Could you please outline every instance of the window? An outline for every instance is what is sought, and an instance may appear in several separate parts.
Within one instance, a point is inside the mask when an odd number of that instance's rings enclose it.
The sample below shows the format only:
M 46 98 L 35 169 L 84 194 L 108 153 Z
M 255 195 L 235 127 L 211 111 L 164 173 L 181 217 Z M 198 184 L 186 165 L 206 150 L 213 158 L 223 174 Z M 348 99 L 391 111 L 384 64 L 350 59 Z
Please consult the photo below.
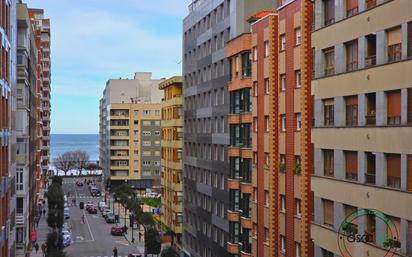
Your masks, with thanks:
M 151 162 L 149 161 L 142 161 L 142 165 L 145 166 L 150 166 L 151 164 Z
M 399 90 L 396 90 L 392 91 L 386 92 L 387 100 L 387 124 L 390 125 L 400 125 L 401 123 L 401 91 Z
M 334 5 L 335 0 L 324 0 L 324 25 L 327 26 L 333 23 L 334 23 L 335 19 L 335 10 Z
M 237 55 L 235 58 L 235 76 L 237 77 L 239 73 L 239 60 L 237 59 L 239 59 Z
M 253 61 L 257 61 L 258 59 L 258 48 L 257 47 L 253 47 Z
M 281 87 L 281 91 L 285 91 L 286 89 L 286 76 L 285 74 L 281 74 L 280 77 Z
M 280 200 L 281 207 L 281 211 L 284 212 L 286 211 L 286 202 L 285 195 L 280 195 L 280 198 L 281 202 Z
M 281 249 L 281 251 L 284 255 L 286 252 L 286 237 L 282 235 L 280 237 Z
M 264 55 L 265 59 L 267 56 L 268 58 L 270 53 L 269 49 L 270 51 L 269 46 L 269 41 L 265 41 L 264 44 Z
M 155 116 L 160 116 L 160 110 L 155 110 Z
M 265 79 L 265 94 L 269 94 L 270 92 L 270 86 L 269 79 Z
M 345 151 L 345 161 L 346 175 L 346 179 L 348 180 L 352 180 L 357 181 L 358 175 L 358 163 L 357 152 L 353 151 Z
M 241 57 L 242 59 L 242 78 L 247 78 L 251 77 L 251 56 L 250 52 L 246 52 L 248 53 L 242 53 Z
M 333 227 L 334 225 L 334 205 L 333 201 L 323 199 L 323 213 L 324 217 L 323 224 L 328 226 Z
M 281 35 L 280 36 L 280 51 L 285 51 L 286 49 L 286 36 L 287 35 L 283 34 Z
M 145 136 L 151 136 L 151 131 L 143 131 L 142 135 Z
M 301 113 L 296 113 L 296 127 L 297 131 L 301 131 Z
M 258 82 L 256 81 L 254 82 L 253 83 L 253 92 L 255 97 L 259 96 L 258 95 Z
M 346 9 L 347 17 L 353 16 L 354 15 L 358 13 L 358 0 L 346 0 Z
M 295 76 L 296 88 L 300 88 L 301 86 L 301 72 L 302 71 L 299 70 L 295 71 Z
M 334 47 L 331 47 L 324 50 L 323 49 L 324 59 L 324 71 L 325 75 L 330 75 L 334 74 L 335 70 L 334 67 L 334 60 L 335 56 L 334 51 Z
M 282 114 L 281 117 L 281 126 L 282 132 L 285 132 L 286 130 L 286 115 Z
M 349 126 L 354 126 L 358 125 L 358 101 L 357 96 L 349 96 L 345 98 L 346 110 L 346 125 Z
M 134 115 L 136 118 L 139 114 L 139 111 L 138 110 L 134 110 Z
M 151 141 L 143 141 L 142 144 L 144 146 L 151 146 Z
M 353 40 L 353 41 L 346 43 L 346 71 L 352 71 L 357 69 L 358 67 L 358 42 L 357 40 Z
M 160 131 L 154 131 L 154 135 L 156 136 L 160 136 Z
M 401 37 L 402 39 L 401 27 L 397 27 L 393 29 L 392 29 L 387 32 L 388 48 L 388 62 L 393 62 L 401 60 Z
M 269 207 L 270 203 L 270 198 L 269 191 L 265 190 L 265 206 L 268 207 Z
M 322 257 L 334 257 L 335 256 L 334 253 L 322 248 Z
M 324 176 L 328 176 L 333 177 L 334 175 L 334 151 L 332 150 L 323 150 L 324 166 Z
M 295 215 L 299 217 L 301 217 L 301 200 L 299 199 L 295 199 Z
M 387 168 L 387 186 L 389 187 L 396 188 L 400 189 L 401 185 L 401 155 L 399 154 L 386 154 Z
M 295 246 L 296 254 L 295 256 L 297 257 L 301 257 L 301 244 L 297 242 L 295 242 Z
M 264 131 L 269 132 L 270 128 L 270 120 L 269 116 L 265 116 L 265 126 L 266 130 Z
M 143 115 L 145 116 L 149 116 L 150 114 L 150 110 L 143 110 Z
M 142 125 L 145 126 L 151 126 L 151 121 L 146 121 L 148 120 L 144 121 L 143 121 Z
M 301 44 L 301 32 L 300 28 L 296 28 L 298 29 L 295 29 L 295 45 L 297 46 Z
M 324 103 L 324 125 L 327 126 L 333 126 L 334 124 L 334 100 L 332 99 L 328 99 L 323 101 Z
M 412 55 L 412 22 L 408 22 L 407 27 L 407 53 L 408 57 L 411 57 Z

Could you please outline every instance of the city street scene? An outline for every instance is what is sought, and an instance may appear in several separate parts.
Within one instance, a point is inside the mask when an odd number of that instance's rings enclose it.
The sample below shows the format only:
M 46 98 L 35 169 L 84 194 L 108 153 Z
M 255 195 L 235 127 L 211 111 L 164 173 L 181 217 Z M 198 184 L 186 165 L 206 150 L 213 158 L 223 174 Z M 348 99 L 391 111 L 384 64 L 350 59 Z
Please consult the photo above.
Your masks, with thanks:
M 412 0 L 0 0 L 0 257 L 412 257 Z

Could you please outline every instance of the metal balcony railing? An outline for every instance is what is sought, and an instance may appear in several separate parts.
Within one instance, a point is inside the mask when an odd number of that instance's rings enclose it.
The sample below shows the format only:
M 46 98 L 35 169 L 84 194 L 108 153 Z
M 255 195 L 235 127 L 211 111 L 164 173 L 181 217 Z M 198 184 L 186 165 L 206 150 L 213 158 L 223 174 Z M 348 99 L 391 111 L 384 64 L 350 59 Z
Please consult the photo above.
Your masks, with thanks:
M 373 173 L 365 173 L 365 182 L 368 184 L 373 184 L 373 186 L 376 182 L 376 175 Z

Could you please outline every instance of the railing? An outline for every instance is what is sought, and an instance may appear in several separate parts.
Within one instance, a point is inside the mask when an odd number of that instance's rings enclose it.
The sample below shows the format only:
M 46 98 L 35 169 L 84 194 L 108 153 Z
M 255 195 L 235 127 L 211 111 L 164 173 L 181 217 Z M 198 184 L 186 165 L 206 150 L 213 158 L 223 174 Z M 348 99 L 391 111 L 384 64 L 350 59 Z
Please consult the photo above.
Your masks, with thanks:
M 358 13 L 358 7 L 354 7 L 356 8 L 353 8 L 349 10 L 347 10 L 347 17 L 350 17 Z
M 327 26 L 334 23 L 336 21 L 334 20 L 336 19 L 332 18 L 328 20 L 325 20 L 324 24 L 325 22 L 325 26 Z
M 376 6 L 376 0 L 366 0 L 366 9 L 370 9 Z
M 401 116 L 393 116 L 391 117 L 387 117 L 387 124 L 390 125 L 400 125 L 401 123 Z
M 365 182 L 368 184 L 373 184 L 373 186 L 376 182 L 376 175 L 372 173 L 365 173 Z
M 372 55 L 365 58 L 365 66 L 368 67 L 375 66 L 376 64 L 376 55 Z
M 348 180 L 352 180 L 357 181 L 358 177 L 356 173 L 346 172 L 346 179 Z
M 329 75 L 330 75 L 334 74 L 335 70 L 334 71 L 334 66 L 330 66 L 332 67 L 325 67 L 324 72 L 326 76 Z
M 388 176 L 387 179 L 387 185 L 388 187 L 397 188 L 401 188 L 401 181 L 400 177 L 398 177 Z
M 351 71 L 359 69 L 358 68 L 358 64 L 356 61 L 354 62 L 347 63 L 346 68 L 347 71 Z
M 376 115 L 374 114 L 370 114 L 365 116 L 366 121 L 366 125 L 376 125 Z

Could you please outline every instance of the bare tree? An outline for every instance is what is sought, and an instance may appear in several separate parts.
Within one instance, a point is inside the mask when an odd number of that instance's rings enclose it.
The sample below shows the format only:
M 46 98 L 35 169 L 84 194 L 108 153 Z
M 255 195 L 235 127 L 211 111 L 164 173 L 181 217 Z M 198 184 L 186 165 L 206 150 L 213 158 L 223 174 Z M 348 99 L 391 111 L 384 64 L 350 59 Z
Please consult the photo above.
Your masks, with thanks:
M 75 160 L 75 165 L 79 172 L 79 177 L 82 173 L 82 170 L 88 166 L 90 160 L 90 156 L 89 155 L 86 151 L 78 150 L 74 152 L 73 152 Z
M 91 174 L 94 174 L 95 171 L 101 169 L 97 163 L 93 162 L 89 162 L 86 166 L 85 169 L 91 172 Z
M 75 161 L 73 152 L 66 152 L 62 154 L 57 155 L 59 156 L 54 160 L 55 166 L 58 170 L 62 170 L 64 172 L 65 176 L 67 176 L 67 172 L 74 168 L 75 168 Z

